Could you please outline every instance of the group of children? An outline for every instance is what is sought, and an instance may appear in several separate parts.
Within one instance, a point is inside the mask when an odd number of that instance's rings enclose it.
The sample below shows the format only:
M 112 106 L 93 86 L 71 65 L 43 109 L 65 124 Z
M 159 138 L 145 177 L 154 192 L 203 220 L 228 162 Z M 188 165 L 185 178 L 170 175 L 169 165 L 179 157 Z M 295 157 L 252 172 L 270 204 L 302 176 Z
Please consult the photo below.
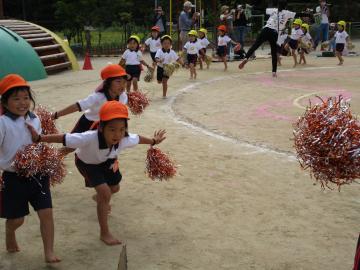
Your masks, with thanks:
M 40 120 L 34 112 L 35 103 L 30 85 L 20 76 L 16 74 L 7 75 L 0 82 L 1 108 L 2 114 L 0 118 L 0 168 L 2 172 L 2 187 L 0 191 L 0 217 L 6 219 L 5 239 L 7 252 L 16 252 L 20 251 L 16 238 L 16 231 L 24 222 L 25 216 L 29 214 L 29 202 L 38 215 L 40 222 L 40 229 L 44 247 L 45 261 L 49 263 L 56 263 L 61 260 L 54 253 L 54 222 L 52 210 L 52 203 L 49 178 L 38 175 L 27 177 L 19 174 L 15 170 L 13 163 L 17 152 L 29 144 L 42 142 L 63 144 L 62 152 L 64 155 L 75 150 L 75 164 L 78 170 L 85 180 L 85 186 L 95 189 L 96 193 L 93 197 L 97 204 L 97 215 L 100 228 L 100 238 L 106 245 L 116 245 L 122 242 L 110 232 L 108 224 L 108 214 L 110 210 L 111 195 L 119 191 L 122 177 L 117 160 L 119 154 L 125 149 L 140 144 L 156 145 L 162 142 L 165 138 L 165 130 L 156 131 L 152 138 L 142 136 L 128 132 L 128 121 L 127 96 L 125 89 L 131 79 L 130 75 L 119 65 L 111 64 L 102 69 L 101 74 L 102 83 L 95 91 L 86 98 L 52 114 L 53 120 L 79 110 L 84 112 L 72 132 L 64 134 L 42 135 Z
M 303 23 L 301 19 L 295 19 L 292 26 L 291 34 L 289 37 L 284 31 L 279 35 L 277 43 L 278 51 L 278 64 L 281 65 L 281 58 L 282 50 L 285 50 L 285 53 L 291 52 L 291 54 L 294 60 L 294 68 L 299 64 L 307 64 L 306 60 L 305 55 L 309 53 L 314 46 L 314 43 L 310 34 L 309 28 L 309 24 Z M 339 65 L 343 64 L 344 60 L 342 56 L 345 46 L 349 41 L 349 36 L 346 31 L 346 21 L 340 21 L 337 23 L 338 31 L 334 33 L 335 53 L 339 60 Z M 300 57 L 299 62 L 297 58 L 297 53 L 299 53 Z

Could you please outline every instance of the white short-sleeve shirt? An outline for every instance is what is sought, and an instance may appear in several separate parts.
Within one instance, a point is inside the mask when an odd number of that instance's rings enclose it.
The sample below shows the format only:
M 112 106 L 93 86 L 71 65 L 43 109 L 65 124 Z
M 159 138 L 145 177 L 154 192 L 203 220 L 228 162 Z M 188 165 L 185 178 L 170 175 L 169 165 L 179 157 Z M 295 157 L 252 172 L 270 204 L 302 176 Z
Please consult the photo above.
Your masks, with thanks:
M 163 67 L 164 64 L 170 64 L 177 61 L 179 58 L 179 57 L 174 50 L 170 49 L 170 51 L 166 51 L 162 49 L 159 49 L 156 54 L 155 57 L 155 58 L 159 58 L 158 59 L 163 61 L 157 65 L 159 65 L 159 67 Z
M 94 93 L 90 95 L 84 99 L 78 101 L 78 104 L 81 110 L 81 111 L 85 111 L 85 115 L 88 120 L 93 121 L 99 121 L 99 112 L 101 107 L 104 103 L 108 101 L 104 93 L 102 92 L 94 92 Z M 124 90 L 119 97 L 118 101 L 125 105 L 126 105 L 128 101 L 128 97 L 126 92 Z
M 276 8 L 267 8 L 266 10 L 266 14 L 270 16 L 265 26 L 266 27 L 274 30 L 277 31 L 279 30 L 280 32 L 285 29 L 287 21 L 294 18 L 296 14 L 297 13 L 286 10 L 283 10 L 278 13 L 278 9 Z
M 150 51 L 150 52 L 154 53 L 158 52 L 156 51 L 161 48 L 161 42 L 160 38 L 156 39 L 154 39 L 151 37 L 149 38 L 145 41 L 145 43 L 148 47 L 149 45 Z
M 218 46 L 227 46 L 227 45 L 231 40 L 231 38 L 229 36 L 225 35 L 223 36 L 218 36 Z
M 280 46 L 285 43 L 286 38 L 287 40 L 288 34 L 284 33 L 278 36 L 277 44 Z
M 308 31 L 307 33 L 302 36 L 302 38 L 301 38 L 304 43 L 308 43 L 311 42 L 312 38 L 310 34 L 309 33 Z
M 128 49 L 127 49 L 122 56 L 122 60 L 123 58 L 126 62 L 126 65 L 140 65 L 140 63 L 143 59 L 143 58 L 142 54 L 140 50 L 136 51 L 132 51 Z
M 292 30 L 290 38 L 294 40 L 299 40 L 304 34 L 301 28 L 299 27 L 298 29 L 292 28 Z
M 349 35 L 348 34 L 346 31 L 341 31 L 343 32 L 338 31 L 335 33 L 335 37 L 336 41 L 334 41 L 338 44 L 346 44 L 346 40 Z
M 201 48 L 200 43 L 199 45 L 198 41 L 192 42 L 188 41 L 185 45 L 184 47 L 186 50 L 187 54 L 194 55 L 198 55 Z
M 110 159 L 116 159 L 119 154 L 123 150 L 127 148 L 133 147 L 139 144 L 139 136 L 136 134 L 129 134 L 129 136 L 122 139 L 119 144 L 111 147 L 111 149 L 107 146 L 104 138 L 101 132 L 97 130 L 93 130 L 80 133 L 69 133 L 65 134 L 63 144 L 67 147 L 72 148 L 76 148 L 76 153 L 78 158 L 85 163 L 90 164 L 100 164 Z
M 16 116 L 10 113 L 6 113 L 0 117 L 0 170 L 14 172 L 15 170 L 12 165 L 15 157 L 16 153 L 27 145 L 32 144 L 32 137 L 25 123 L 30 124 L 39 133 L 41 133 L 41 124 L 39 119 L 34 113 L 29 113 L 25 118 L 23 117 Z
M 198 41 L 200 44 L 201 49 L 205 49 L 204 48 L 206 49 L 210 43 L 206 37 L 202 38 L 204 39 L 200 39 L 199 37 Z

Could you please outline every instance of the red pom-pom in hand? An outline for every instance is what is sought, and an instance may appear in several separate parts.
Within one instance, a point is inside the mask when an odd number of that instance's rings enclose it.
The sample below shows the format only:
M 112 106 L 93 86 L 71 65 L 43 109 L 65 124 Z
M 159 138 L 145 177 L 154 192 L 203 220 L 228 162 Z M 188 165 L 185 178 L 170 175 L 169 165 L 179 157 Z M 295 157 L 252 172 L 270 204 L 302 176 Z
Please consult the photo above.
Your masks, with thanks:
M 59 132 L 57 128 L 56 127 L 55 122 L 52 118 L 52 114 L 47 110 L 47 108 L 41 105 L 39 105 L 35 110 L 35 112 L 38 116 L 41 122 L 42 134 L 46 135 L 51 134 L 58 134 Z
M 349 108 L 349 104 L 343 101 L 341 96 L 338 98 L 330 98 L 326 101 L 322 101 L 322 104 L 308 107 L 305 113 L 294 125 L 295 147 L 300 164 L 303 169 L 309 168 L 312 176 L 321 183 L 322 187 L 329 187 L 329 183 L 336 184 L 339 188 L 343 185 L 352 183 L 355 179 L 360 178 L 360 124 L 352 115 Z
M 157 179 L 161 181 L 163 180 L 167 180 L 175 176 L 177 171 L 176 166 L 172 160 L 158 148 L 152 147 L 147 151 L 146 165 L 147 173 L 149 177 L 153 180 Z
M 17 152 L 14 160 L 13 165 L 15 169 L 18 174 L 27 177 L 33 177 L 37 175 L 44 176 L 48 176 L 50 180 L 51 185 L 61 183 L 66 174 L 65 166 L 63 162 L 63 158 L 57 149 L 50 145 L 42 143 L 37 144 L 32 144 L 28 145 L 23 149 Z
M 139 91 L 133 91 L 129 93 L 128 94 L 128 106 L 131 112 L 135 115 L 140 115 L 149 104 L 149 100 L 145 94 Z

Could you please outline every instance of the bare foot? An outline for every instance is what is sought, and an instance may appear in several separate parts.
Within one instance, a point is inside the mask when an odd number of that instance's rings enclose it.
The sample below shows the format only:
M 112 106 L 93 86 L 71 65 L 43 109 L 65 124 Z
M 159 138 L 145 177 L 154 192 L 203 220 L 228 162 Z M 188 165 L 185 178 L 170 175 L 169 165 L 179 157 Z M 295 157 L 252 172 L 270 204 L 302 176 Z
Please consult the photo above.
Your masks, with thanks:
M 244 60 L 240 63 L 238 67 L 239 69 L 243 69 L 246 64 L 248 61 L 246 58 L 245 60 Z
M 296 68 L 297 66 L 297 64 L 295 64 L 294 63 L 293 68 Z
M 277 73 L 275 72 L 273 72 L 272 75 L 273 78 L 276 78 L 277 77 Z
M 109 233 L 105 235 L 101 235 L 100 238 L 104 243 L 111 246 L 116 245 L 122 244 L 121 240 L 119 240 L 114 237 Z
M 55 254 L 51 252 L 51 253 L 45 255 L 45 259 L 46 263 L 57 263 L 61 262 L 61 259 L 56 256 Z
M 13 253 L 21 251 L 18 245 L 16 240 L 16 236 L 14 231 L 8 231 L 7 229 L 6 234 L 6 248 L 9 253 Z
M 339 62 L 338 66 L 339 64 L 339 66 L 343 65 L 343 62 Z
M 92 197 L 92 198 L 96 203 L 97 201 L 97 196 L 95 193 Z M 108 215 L 112 214 L 111 213 L 111 206 L 109 203 Z

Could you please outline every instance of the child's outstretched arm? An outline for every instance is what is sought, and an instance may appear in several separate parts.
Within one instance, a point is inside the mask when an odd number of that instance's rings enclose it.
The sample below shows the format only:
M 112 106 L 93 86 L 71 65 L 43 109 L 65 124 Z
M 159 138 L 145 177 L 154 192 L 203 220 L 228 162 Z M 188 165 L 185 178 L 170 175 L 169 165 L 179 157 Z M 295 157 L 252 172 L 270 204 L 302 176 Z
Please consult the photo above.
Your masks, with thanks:
M 30 132 L 32 137 L 32 141 L 38 143 L 38 142 L 57 143 L 63 143 L 65 134 L 58 134 L 44 135 L 38 134 L 34 127 L 29 124 L 26 123 L 26 125 Z
M 144 65 L 148 68 L 151 67 L 143 60 L 141 60 L 140 63 Z
M 70 105 L 67 107 L 63 109 L 52 114 L 52 118 L 54 119 L 58 119 L 60 117 L 76 112 L 81 111 L 81 109 L 77 102 L 74 104 Z
M 126 61 L 126 60 L 122 58 L 121 59 L 119 62 L 119 65 L 123 67 L 124 65 L 125 67 Z
M 183 66 L 185 65 L 185 64 L 181 57 L 180 57 L 175 61 L 177 62 Z
M 145 144 L 154 145 L 159 144 L 167 138 L 165 137 L 166 131 L 164 130 L 157 130 L 159 131 L 155 131 L 154 134 L 153 138 L 149 138 L 141 136 L 139 136 L 139 144 Z

